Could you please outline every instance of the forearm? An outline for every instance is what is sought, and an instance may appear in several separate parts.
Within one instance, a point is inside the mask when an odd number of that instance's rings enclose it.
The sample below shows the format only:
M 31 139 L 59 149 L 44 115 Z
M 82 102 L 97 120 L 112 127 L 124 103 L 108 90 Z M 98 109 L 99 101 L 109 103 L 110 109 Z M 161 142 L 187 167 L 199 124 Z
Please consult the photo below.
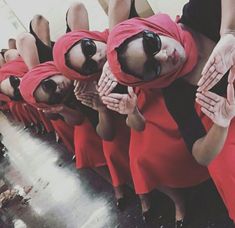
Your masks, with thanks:
M 215 158 L 222 149 L 227 136 L 228 131 L 228 127 L 221 127 L 215 124 L 214 124 L 205 137 L 201 138 L 195 142 L 193 146 L 192 153 L 195 158 L 198 162 L 199 164 L 203 165 L 208 166 L 211 161 Z
M 98 135 L 104 140 L 110 141 L 113 140 L 114 136 L 114 132 L 112 116 L 111 116 L 109 111 L 107 109 L 103 109 L 105 110 L 99 111 L 99 122 L 96 129 Z
M 129 114 L 126 120 L 127 125 L 131 128 L 132 128 L 137 131 L 143 131 L 145 128 L 145 120 L 144 116 L 140 113 L 137 107 L 135 107 L 134 112 L 131 114 Z
M 84 118 L 83 114 L 80 112 L 76 110 L 68 108 L 67 106 L 65 109 L 64 107 L 64 110 L 60 112 L 60 113 L 63 117 L 66 123 L 68 123 L 68 124 L 73 126 L 75 125 L 79 125 L 83 122 Z
M 130 11 L 131 5 L 131 0 L 110 0 L 109 3 L 108 15 L 109 17 L 109 28 L 110 30 L 117 24 L 123 21 L 128 19 Z
M 235 17 L 234 19 L 235 11 L 235 4 L 234 0 L 222 0 L 221 3 L 221 22 L 220 35 L 228 34 L 229 33 L 235 35 Z

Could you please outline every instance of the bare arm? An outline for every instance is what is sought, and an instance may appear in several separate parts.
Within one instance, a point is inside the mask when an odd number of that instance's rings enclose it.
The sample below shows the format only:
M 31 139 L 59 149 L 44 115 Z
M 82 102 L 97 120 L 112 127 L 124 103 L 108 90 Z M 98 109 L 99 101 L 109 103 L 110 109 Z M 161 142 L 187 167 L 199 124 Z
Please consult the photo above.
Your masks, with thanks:
M 109 3 L 108 15 L 109 19 L 109 28 L 110 30 L 117 24 L 123 21 L 128 19 L 130 11 L 131 5 L 131 0 L 110 0 Z
M 234 19 L 235 11 L 235 4 L 234 0 L 221 0 L 222 16 L 221 21 L 221 25 L 220 32 L 221 36 L 225 34 L 231 34 L 235 35 L 235 17 Z
M 218 154 L 221 150 L 222 149 L 227 136 L 228 131 L 228 127 L 221 127 L 215 124 L 214 124 L 205 137 L 202 138 L 198 140 L 194 143 L 192 151 L 193 155 L 199 164 L 207 166 Z
M 212 127 L 209 131 L 206 136 L 196 141 L 193 146 L 193 154 L 195 158 L 200 164 L 204 165 L 208 165 L 216 156 L 222 149 L 226 139 L 228 133 L 228 129 L 231 121 L 235 115 L 235 107 L 234 88 L 233 83 L 229 83 L 227 89 L 227 98 L 222 97 L 216 94 L 211 92 L 197 93 L 196 102 L 200 104 L 202 112 L 210 118 L 214 123 Z
M 143 131 L 145 128 L 145 119 L 143 115 L 139 112 L 137 105 L 137 97 L 135 93 L 134 92 L 132 87 L 128 87 L 128 94 L 124 94 L 112 93 L 107 96 L 103 96 L 102 99 L 104 103 L 108 108 L 121 114 L 123 114 L 128 115 L 126 121 L 127 125 L 137 131 Z
M 78 100 L 80 100 L 82 103 L 83 104 L 97 111 L 98 111 L 99 118 L 99 122 L 96 128 L 97 134 L 104 140 L 110 141 L 113 140 L 114 136 L 114 131 L 113 122 L 112 118 L 111 113 L 105 106 L 101 100 L 98 93 L 96 92 L 88 92 L 76 96 Z
M 84 120 L 84 116 L 77 110 L 75 110 L 63 105 L 61 105 L 54 107 L 50 107 L 46 109 L 43 109 L 43 112 L 46 113 L 52 113 L 59 114 L 64 118 L 65 122 L 72 126 L 76 125 L 80 125 L 83 121 Z

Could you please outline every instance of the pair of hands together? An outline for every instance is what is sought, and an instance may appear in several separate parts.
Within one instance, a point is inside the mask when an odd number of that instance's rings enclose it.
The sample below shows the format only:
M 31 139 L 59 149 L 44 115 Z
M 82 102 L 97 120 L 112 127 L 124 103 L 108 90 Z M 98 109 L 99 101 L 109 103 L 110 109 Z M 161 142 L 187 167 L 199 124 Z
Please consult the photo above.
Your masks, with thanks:
M 235 115 L 235 105 L 234 90 L 235 68 L 235 39 L 234 35 L 230 34 L 224 34 L 221 38 L 214 49 L 207 62 L 202 72 L 202 76 L 198 83 L 198 88 L 196 96 L 196 102 L 200 104 L 202 112 L 208 116 L 214 123 L 222 127 L 228 127 L 232 119 Z M 217 84 L 228 70 L 230 70 L 228 78 L 227 94 L 227 98 L 222 97 L 216 94 L 209 91 L 213 86 Z

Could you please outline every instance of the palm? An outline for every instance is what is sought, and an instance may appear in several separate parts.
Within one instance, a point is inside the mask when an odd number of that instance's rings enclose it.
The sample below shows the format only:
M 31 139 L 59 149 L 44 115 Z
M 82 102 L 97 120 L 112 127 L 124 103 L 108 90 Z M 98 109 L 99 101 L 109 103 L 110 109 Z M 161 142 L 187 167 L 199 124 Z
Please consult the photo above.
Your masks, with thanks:
M 198 93 L 196 94 L 197 98 L 196 97 L 196 102 L 200 104 L 202 112 L 206 114 L 214 123 L 222 127 L 228 127 L 232 118 L 235 116 L 235 105 L 234 88 L 233 83 L 229 83 L 227 89 L 227 98 L 222 97 L 212 92 L 208 91 L 204 93 Z
M 216 46 L 213 51 L 202 72 L 202 77 L 198 83 L 199 88 L 200 86 L 200 91 L 204 90 L 208 90 L 212 88 L 224 75 L 235 63 L 235 38 L 233 35 L 227 34 L 222 37 Z
M 136 98 L 133 98 L 128 95 L 129 94 L 124 94 L 126 95 L 123 95 L 123 97 L 120 101 L 119 106 L 119 113 L 124 114 L 134 113 L 133 112 L 136 105 Z
M 234 104 L 230 105 L 226 99 L 222 97 L 221 97 L 218 103 L 214 106 L 215 110 L 214 115 L 212 119 L 213 122 L 220 126 L 228 126 L 228 124 L 233 117 L 234 117 L 235 113 L 235 106 Z

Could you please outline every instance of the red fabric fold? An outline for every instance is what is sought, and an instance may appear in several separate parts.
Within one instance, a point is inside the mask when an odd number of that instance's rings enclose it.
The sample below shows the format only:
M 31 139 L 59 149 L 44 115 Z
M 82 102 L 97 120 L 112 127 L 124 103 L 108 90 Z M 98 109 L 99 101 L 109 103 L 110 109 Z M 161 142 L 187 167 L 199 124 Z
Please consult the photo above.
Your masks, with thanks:
M 185 75 L 193 69 L 197 62 L 198 53 L 197 50 L 196 45 L 190 33 L 184 30 L 167 15 L 165 14 L 158 14 L 153 16 L 146 19 L 142 18 L 134 18 L 123 22 L 119 24 L 110 32 L 108 40 L 108 44 L 107 57 L 111 70 L 120 83 L 131 86 L 135 87 L 148 88 L 162 88 L 166 87 L 172 83 L 176 79 Z M 122 71 L 120 63 L 119 63 L 116 49 L 126 40 L 141 32 L 146 29 L 152 31 L 160 35 L 166 36 L 174 39 L 181 43 L 185 50 L 186 54 L 186 60 L 183 66 L 175 72 L 164 75 L 151 81 L 145 82 L 133 76 Z
M 94 40 L 103 42 L 107 43 L 109 32 L 106 28 L 106 30 L 102 32 L 94 31 L 90 31 L 82 30 L 68 33 L 59 38 L 55 44 L 53 48 L 53 58 L 57 68 L 61 71 L 63 75 L 64 75 L 72 80 L 82 80 L 86 81 L 93 80 L 99 77 L 100 73 L 93 74 L 88 76 L 86 75 L 82 75 L 79 73 L 68 67 L 65 62 L 65 55 L 72 46 L 79 41 L 84 38 L 89 38 Z

